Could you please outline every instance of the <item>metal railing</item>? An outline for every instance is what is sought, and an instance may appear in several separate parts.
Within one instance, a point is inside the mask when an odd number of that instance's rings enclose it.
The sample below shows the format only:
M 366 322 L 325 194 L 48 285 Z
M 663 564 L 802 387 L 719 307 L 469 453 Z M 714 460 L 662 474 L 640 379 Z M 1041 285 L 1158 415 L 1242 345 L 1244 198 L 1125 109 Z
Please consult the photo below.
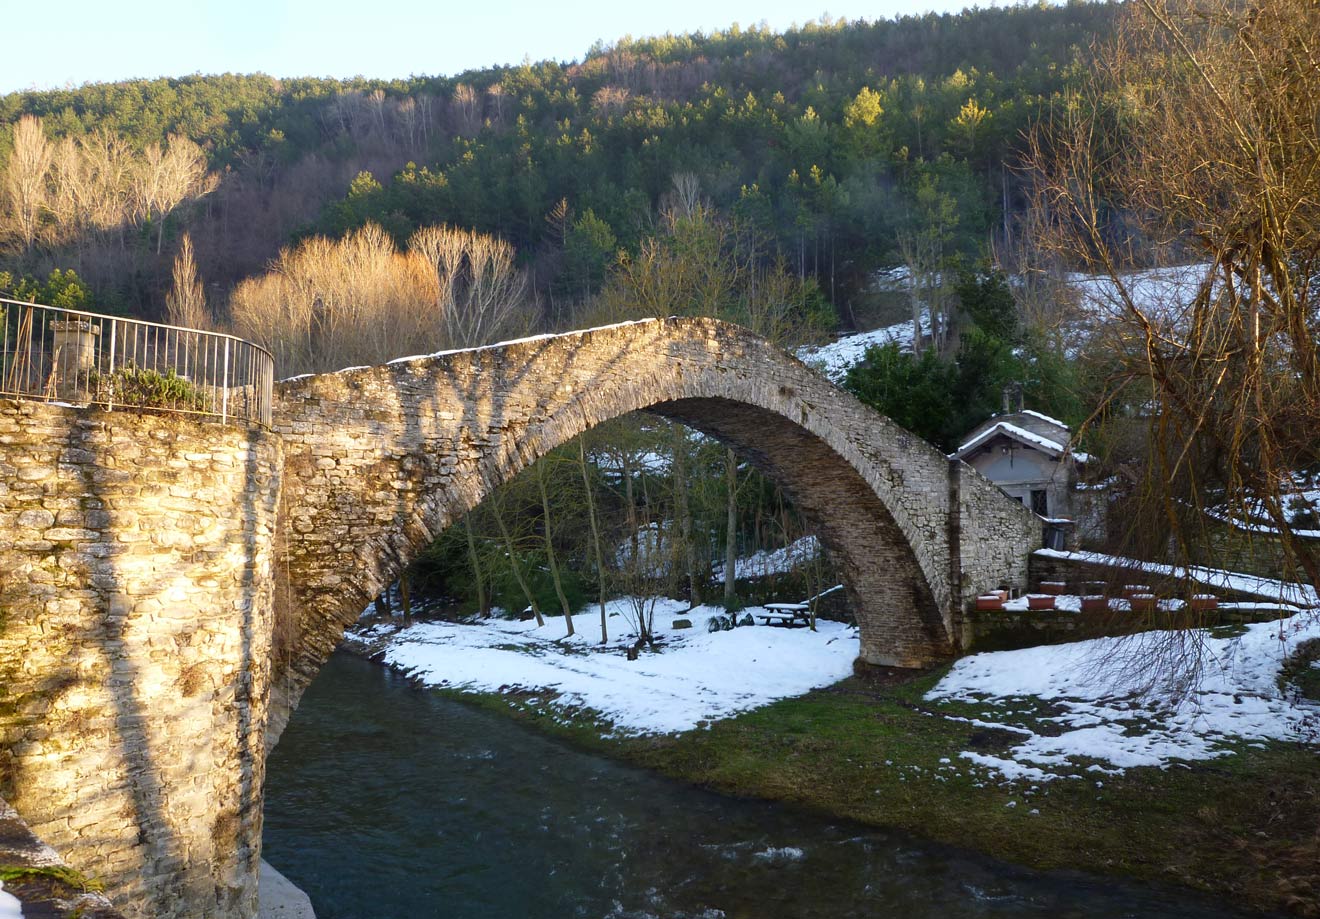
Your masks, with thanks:
M 251 422 L 270 427 L 274 360 L 265 348 L 229 335 L 9 300 L 0 297 L 0 396 L 103 406 L 109 409 L 155 410 L 216 418 L 222 422 Z

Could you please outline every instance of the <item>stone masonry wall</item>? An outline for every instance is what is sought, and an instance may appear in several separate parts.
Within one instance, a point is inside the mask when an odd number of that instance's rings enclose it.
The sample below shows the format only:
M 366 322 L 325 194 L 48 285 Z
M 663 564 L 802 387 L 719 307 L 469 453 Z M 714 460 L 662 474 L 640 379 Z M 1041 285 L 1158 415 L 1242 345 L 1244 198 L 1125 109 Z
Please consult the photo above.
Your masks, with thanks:
M 283 454 L 277 437 L 259 431 L 211 425 L 184 418 L 0 400 L 0 793 L 72 867 L 103 880 L 115 905 L 131 918 L 158 919 L 255 916 L 264 772 L 264 729 L 270 665 L 273 540 Z
M 48 869 L 68 869 L 67 865 L 53 849 L 37 838 L 8 803 L 0 798 L 0 867 L 35 869 L 33 873 L 4 883 L 4 892 L 16 897 L 21 903 L 23 916 L 75 916 L 79 919 L 124 919 L 123 914 L 114 909 L 104 895 L 97 891 L 84 890 L 45 873 Z
M 843 573 L 861 626 L 864 662 L 914 667 L 953 655 L 958 648 L 962 600 L 1007 580 L 1022 585 L 1026 553 L 1040 544 L 1039 521 L 972 471 L 875 413 L 800 362 L 747 331 L 709 319 L 667 319 L 634 323 L 289 380 L 276 387 L 275 428 L 285 437 L 286 463 L 282 517 L 282 586 L 276 593 L 297 636 L 282 649 L 272 705 L 270 738 L 276 737 L 299 695 L 341 638 L 344 628 L 422 547 L 504 481 L 548 451 L 603 421 L 642 409 L 674 418 L 727 442 L 778 481 L 817 525 Z M 950 550 L 961 533 L 962 554 Z

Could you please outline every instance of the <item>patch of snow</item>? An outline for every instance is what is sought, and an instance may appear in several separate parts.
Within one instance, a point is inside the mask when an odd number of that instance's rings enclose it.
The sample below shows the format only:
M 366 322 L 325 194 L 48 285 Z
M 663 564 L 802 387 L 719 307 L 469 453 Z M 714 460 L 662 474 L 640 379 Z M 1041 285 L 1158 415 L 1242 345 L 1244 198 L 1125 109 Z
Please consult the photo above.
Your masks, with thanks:
M 1109 276 L 1073 274 L 1068 277 L 1068 283 L 1079 293 L 1082 306 L 1090 312 L 1109 316 L 1127 311 L 1127 298 L 1154 322 L 1167 327 L 1175 325 L 1190 305 L 1197 287 L 1213 266 L 1202 263 L 1180 266 L 1170 266 L 1127 273 L 1120 278 L 1121 289 Z
M 599 645 L 599 609 L 574 615 L 575 636 L 567 639 L 562 616 L 547 616 L 544 628 L 531 621 L 484 620 L 477 624 L 417 623 L 390 636 L 384 645 L 383 662 L 427 684 L 490 692 L 519 688 L 558 694 L 544 704 L 562 709 L 587 707 L 613 723 L 615 731 L 631 735 L 681 731 L 833 683 L 850 675 L 859 647 L 856 628 L 821 619 L 817 631 L 764 626 L 740 627 L 728 631 L 706 632 L 706 619 L 724 612 L 715 606 L 689 609 L 686 603 L 667 599 L 656 600 L 654 632 L 665 644 L 659 653 L 643 651 L 637 661 L 627 660 L 623 649 L 635 642 L 635 635 L 625 633 L 625 621 L 631 614 L 631 601 L 625 597 L 606 604 L 612 631 L 609 645 Z M 382 638 L 393 627 L 380 626 L 359 634 L 364 638 Z M 690 619 L 692 629 L 672 629 L 674 618 Z
M 737 559 L 735 574 L 737 578 L 757 578 L 786 573 L 800 566 L 811 563 L 816 557 L 820 550 L 818 539 L 813 535 L 808 535 L 783 548 L 772 550 L 760 550 L 752 555 Z M 715 566 L 713 578 L 716 583 L 723 583 L 725 579 L 723 564 Z
M 1228 525 L 1241 532 L 1279 536 L 1279 529 L 1270 523 L 1252 522 L 1241 519 L 1214 509 L 1207 508 L 1204 512 L 1208 517 Z M 1307 539 L 1320 539 L 1320 529 L 1301 529 L 1293 528 L 1288 531 L 1294 538 Z
M 910 285 L 911 271 L 907 265 L 901 265 L 889 269 L 879 270 L 874 273 L 873 285 L 877 291 L 906 291 Z
M 810 346 L 799 349 L 797 355 L 802 361 L 818 369 L 834 383 L 842 383 L 849 369 L 863 360 L 867 349 L 895 343 L 902 349 L 911 350 L 913 337 L 911 320 L 870 331 L 842 337 L 831 343 L 821 346 Z M 929 316 L 922 319 L 922 335 L 930 335 Z
M 386 364 L 391 365 L 448 356 L 468 352 L 476 352 L 546 341 L 560 337 L 583 336 L 591 333 L 612 330 L 634 325 L 658 321 L 654 319 L 643 319 L 627 321 L 563 333 L 546 333 L 469 348 L 450 349 L 424 354 L 401 357 L 390 360 Z
M 1081 597 L 1076 595 L 1049 595 L 1054 597 L 1054 610 L 1064 612 L 1081 612 Z M 1026 611 L 1030 610 L 1029 601 L 1029 595 L 1023 595 L 1013 599 L 1003 601 L 1003 607 L 1004 611 Z
M 644 471 L 659 474 L 667 473 L 670 469 L 671 461 L 669 455 L 653 452 L 647 452 L 637 458 L 637 467 Z
M 646 577 L 661 578 L 668 576 L 675 559 L 670 547 L 669 527 L 667 523 L 651 522 L 638 528 L 634 538 L 624 538 L 615 550 L 615 560 L 618 567 Z M 635 563 L 633 558 L 634 548 L 639 556 Z
M 1034 554 L 1044 557 L 1094 563 L 1137 572 L 1151 573 L 1178 579 L 1188 578 L 1209 587 L 1246 593 L 1275 599 L 1293 606 L 1306 608 L 1320 606 L 1320 595 L 1309 585 L 1201 566 L 1184 567 L 1138 560 L 1092 552 L 1039 549 Z
M 1204 629 L 1182 634 L 1199 644 L 1205 664 L 1197 682 L 1185 692 L 1179 687 L 1153 683 L 1140 664 L 1148 663 L 1170 635 L 1159 631 L 963 657 L 926 696 L 927 701 L 959 701 L 1000 708 L 1021 703 L 1026 696 L 1051 704 L 1056 714 L 1042 719 L 1063 728 L 1056 737 L 1032 732 L 1001 757 L 963 751 L 961 758 L 994 769 L 1007 778 L 1037 780 L 1084 770 L 1090 762 L 1118 772 L 1134 766 L 1166 767 L 1173 761 L 1203 760 L 1228 755 L 1232 743 L 1243 741 L 1304 741 L 1320 719 L 1320 704 L 1286 695 L 1277 684 L 1282 661 L 1299 642 L 1320 636 L 1320 616 L 1300 615 L 1291 619 L 1247 626 L 1243 635 L 1217 639 Z M 1005 729 L 1023 731 L 1019 725 L 1002 724 Z
M 1065 431 L 1069 429 L 1067 424 L 1057 419 L 1039 412 L 1032 410 L 1023 409 L 1020 413 L 1034 417 L 1064 429 Z
M 23 919 L 22 908 L 21 902 L 11 894 L 4 892 L 4 883 L 0 881 L 0 919 Z

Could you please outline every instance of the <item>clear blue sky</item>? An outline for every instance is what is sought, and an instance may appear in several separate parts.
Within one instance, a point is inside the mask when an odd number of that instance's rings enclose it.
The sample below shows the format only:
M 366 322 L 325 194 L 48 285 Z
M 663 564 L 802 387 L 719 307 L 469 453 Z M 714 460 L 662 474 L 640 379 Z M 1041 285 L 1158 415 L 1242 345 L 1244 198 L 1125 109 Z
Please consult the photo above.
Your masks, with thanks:
M 956 10 L 971 5 L 971 0 L 840 0 L 818 10 L 785 0 L 547 0 L 417 0 L 407 3 L 388 0 L 93 0 L 16 0 L 5 5 L 5 40 L 0 48 L 0 92 L 133 78 L 223 72 L 264 72 L 277 76 L 344 76 L 403 77 L 412 74 L 453 74 L 490 65 L 542 59 L 579 60 L 595 40 L 725 28 L 735 22 L 748 27 L 763 21 L 776 30 L 828 15 L 871 20 L 907 13 Z

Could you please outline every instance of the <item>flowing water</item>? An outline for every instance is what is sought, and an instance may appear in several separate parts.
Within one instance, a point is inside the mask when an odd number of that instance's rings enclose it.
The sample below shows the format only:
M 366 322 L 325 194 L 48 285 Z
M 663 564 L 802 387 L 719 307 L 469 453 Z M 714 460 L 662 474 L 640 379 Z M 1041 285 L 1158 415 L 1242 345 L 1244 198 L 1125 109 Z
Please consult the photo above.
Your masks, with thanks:
M 266 858 L 310 895 L 319 919 L 569 919 L 643 919 L 786 919 L 868 917 L 1104 917 L 1225 917 L 1237 915 L 1184 892 L 1120 885 L 1109 879 L 1028 871 L 896 833 L 825 819 L 778 805 L 722 797 L 568 747 L 507 719 L 414 688 L 380 666 L 338 653 L 308 691 L 268 764 L 264 846 Z

